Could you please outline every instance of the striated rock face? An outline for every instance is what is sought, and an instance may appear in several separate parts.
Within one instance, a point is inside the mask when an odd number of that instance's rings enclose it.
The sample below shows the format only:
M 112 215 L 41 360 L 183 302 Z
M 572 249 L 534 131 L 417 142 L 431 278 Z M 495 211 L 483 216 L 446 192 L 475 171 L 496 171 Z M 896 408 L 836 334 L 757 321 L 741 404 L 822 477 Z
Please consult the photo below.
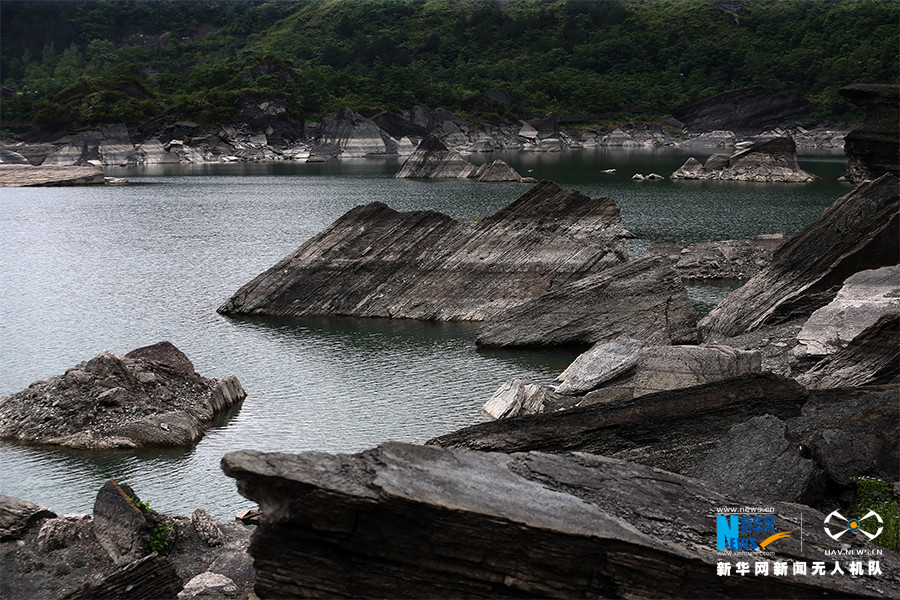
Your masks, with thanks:
M 702 131 L 723 130 L 758 132 L 793 121 L 810 113 L 812 106 L 797 88 L 789 86 L 775 87 L 759 86 L 728 91 L 685 106 L 675 111 L 672 115 L 689 129 Z
M 406 160 L 400 170 L 395 174 L 395 178 L 466 178 L 471 177 L 475 174 L 477 167 L 462 157 L 458 152 L 449 150 L 445 144 L 435 136 L 429 136 L 422 141 L 411 156 Z
M 692 157 L 669 177 L 673 179 L 698 179 L 729 180 L 759 182 L 809 182 L 819 178 L 801 169 L 798 162 L 795 143 L 790 137 L 781 137 L 758 142 L 729 156 L 722 154 L 713 154 L 704 165 Z
M 536 183 L 535 178 L 523 177 L 504 161 L 498 159 L 490 163 L 486 163 L 478 167 L 471 177 L 480 182 L 506 182 L 529 183 Z
M 246 395 L 236 377 L 229 376 L 221 380 L 207 379 L 197 374 L 188 358 L 170 343 L 162 342 L 121 356 L 106 352 L 59 375 L 40 380 L 21 392 L 0 399 L 0 438 L 14 441 L 91 449 L 189 445 L 197 441 L 215 416 L 242 401 Z
M 853 182 L 875 179 L 888 172 L 900 177 L 900 86 L 894 85 L 858 84 L 842 88 L 838 91 L 845 99 L 863 108 L 866 112 L 865 122 L 845 136 L 845 150 L 848 160 L 845 170 L 846 179 Z
M 104 185 L 107 181 L 101 169 L 95 166 L 60 166 L 52 167 L 21 165 L 2 165 L 0 169 L 0 187 L 66 186 L 85 185 Z
M 697 341 L 697 313 L 689 299 L 679 276 L 665 256 L 646 256 L 560 286 L 555 286 L 545 294 L 490 316 L 479 329 L 476 342 L 485 347 L 537 346 L 591 344 L 625 338 L 634 338 L 650 344 L 693 343 Z
M 770 264 L 775 250 L 785 241 L 784 234 L 764 234 L 753 238 L 740 240 L 708 241 L 689 244 L 683 242 L 667 241 L 656 242 L 647 249 L 647 254 L 659 254 L 668 256 L 684 280 L 735 279 L 748 279 Z
M 340 149 L 340 156 L 348 158 L 396 154 L 396 140 L 391 147 L 382 136 L 382 131 L 375 122 L 349 109 L 344 109 L 338 117 L 325 117 L 322 121 L 322 130 L 317 144 L 336 147 Z
M 541 182 L 501 211 L 476 223 L 457 221 L 446 215 L 424 211 L 400 213 L 379 202 L 355 208 L 270 269 L 249 282 L 219 309 L 221 313 L 294 317 L 313 315 L 410 318 L 432 320 L 479 320 L 515 304 L 625 260 L 625 232 L 619 224 L 619 210 L 611 199 L 593 200 L 572 190 L 564 190 L 551 182 Z
M 654 346 L 644 348 L 640 351 L 633 383 L 635 397 L 660 391 L 691 387 L 701 384 L 730 379 L 742 375 L 761 372 L 761 355 L 757 352 L 742 351 L 726 346 Z
M 536 414 L 544 411 L 544 404 L 549 391 L 544 387 L 534 384 L 526 384 L 518 379 L 512 379 L 501 386 L 488 402 L 481 408 L 485 413 L 496 419 L 519 415 Z
M 353 456 L 310 452 L 294 455 L 245 451 L 229 453 L 222 460 L 223 471 L 237 480 L 240 493 L 260 503 L 265 516 L 250 545 L 257 569 L 256 593 L 261 597 L 520 598 L 625 597 L 629 598 L 698 597 L 766 597 L 873 596 L 900 591 L 897 581 L 883 577 L 759 576 L 717 576 L 717 564 L 715 507 L 756 505 L 755 498 L 685 477 L 600 456 L 555 456 L 534 452 L 519 454 L 481 453 L 395 443 L 388 443 Z M 775 561 L 821 561 L 822 549 L 841 547 L 818 528 L 808 527 L 802 541 L 795 535 L 770 546 Z M 799 531 L 800 519 L 821 523 L 825 515 L 807 507 L 772 502 L 778 531 Z M 900 564 L 895 554 L 880 556 L 883 572 L 893 572 Z M 849 540 L 854 547 L 862 547 L 860 540 Z
M 813 311 L 830 302 L 846 279 L 858 271 L 898 264 L 897 244 L 900 237 L 900 198 L 898 194 L 898 179 L 891 175 L 885 175 L 873 182 L 861 185 L 826 209 L 802 230 L 790 238 L 775 252 L 772 264 L 730 295 L 699 323 L 706 338 L 714 339 L 741 334 L 764 325 L 785 322 L 798 317 L 808 317 Z
M 562 394 L 578 395 L 587 393 L 608 382 L 627 373 L 636 367 L 641 351 L 644 346 L 642 341 L 630 339 L 626 339 L 596 344 L 590 349 L 578 357 L 558 376 L 557 380 L 560 384 L 556 391 Z

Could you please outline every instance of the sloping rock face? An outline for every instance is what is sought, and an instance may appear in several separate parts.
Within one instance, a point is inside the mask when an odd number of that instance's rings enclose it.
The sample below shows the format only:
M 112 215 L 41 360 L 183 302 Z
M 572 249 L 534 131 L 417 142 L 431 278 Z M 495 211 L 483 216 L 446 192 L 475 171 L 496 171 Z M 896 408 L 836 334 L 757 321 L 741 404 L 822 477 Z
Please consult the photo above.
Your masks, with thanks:
M 801 169 L 798 162 L 795 143 L 790 137 L 781 137 L 758 142 L 729 156 L 721 154 L 713 154 L 703 166 L 695 158 L 690 158 L 669 177 L 672 179 L 702 179 L 762 182 L 810 182 L 819 178 Z
M 587 345 L 624 338 L 634 338 L 650 344 L 662 345 L 697 342 L 698 337 L 696 327 L 697 313 L 687 294 L 679 276 L 665 256 L 646 256 L 552 289 L 543 295 L 492 315 L 479 328 L 476 341 L 480 346 L 491 347 L 574 345 Z
M 844 176 L 850 181 L 854 182 L 875 179 L 888 172 L 900 177 L 900 86 L 892 85 L 858 84 L 842 88 L 838 91 L 845 99 L 863 108 L 866 112 L 865 120 L 860 126 L 848 133 L 845 139 L 845 153 L 848 158 Z
M 317 144 L 336 147 L 340 149 L 340 155 L 347 158 L 396 154 L 396 141 L 391 145 L 382 137 L 382 131 L 375 122 L 349 109 L 345 109 L 338 117 L 323 117 L 321 135 Z
M 782 323 L 798 317 L 808 318 L 812 312 L 833 300 L 839 288 L 849 276 L 859 271 L 898 264 L 897 248 L 900 237 L 900 200 L 897 177 L 885 175 L 873 182 L 861 185 L 826 209 L 802 230 L 793 236 L 775 252 L 772 264 L 735 291 L 700 321 L 700 327 L 708 340 L 737 335 L 767 324 Z
M 662 471 L 599 456 L 553 456 L 539 453 L 491 454 L 391 443 L 357 455 L 332 455 L 312 452 L 294 455 L 245 451 L 230 453 L 223 458 L 223 471 L 237 479 L 240 493 L 260 503 L 265 516 L 250 545 L 257 569 L 256 593 L 261 597 L 523 598 L 620 597 L 632 598 L 691 597 L 735 597 L 876 596 L 900 588 L 895 579 L 803 576 L 727 577 L 717 575 L 715 507 L 756 505 L 750 497 Z M 821 561 L 821 548 L 839 548 L 820 528 L 809 528 L 802 542 L 796 535 L 771 546 L 775 561 Z M 800 518 L 821 523 L 825 515 L 797 505 L 773 503 L 778 530 L 799 531 Z M 881 557 L 882 572 L 894 572 L 900 562 L 894 554 Z
M 528 177 L 523 177 L 504 161 L 498 159 L 490 163 L 486 163 L 478 167 L 471 177 L 480 182 L 501 182 L 536 183 L 535 179 Z
M 449 150 L 445 144 L 435 136 L 429 136 L 422 141 L 411 156 L 404 163 L 400 170 L 395 174 L 395 178 L 466 178 L 471 177 L 475 174 L 477 167 L 462 157 L 458 152 Z
M 572 190 L 563 190 L 551 182 L 541 182 L 501 211 L 476 223 L 457 221 L 446 215 L 423 211 L 400 213 L 379 202 L 355 208 L 283 260 L 241 288 L 218 311 L 225 314 L 266 315 L 288 317 L 333 315 L 406 318 L 430 320 L 479 320 L 522 301 L 622 262 L 626 257 L 625 232 L 619 224 L 619 210 L 611 199 L 593 200 Z
M 0 399 L 0 438 L 13 441 L 90 449 L 189 445 L 197 441 L 216 415 L 241 402 L 246 395 L 236 377 L 229 376 L 221 380 L 207 379 L 197 374 L 188 358 L 170 343 L 162 342 L 122 356 L 106 352 L 59 375 L 40 380 L 21 392 Z
M 806 116 L 811 112 L 812 107 L 797 87 L 785 86 L 775 88 L 758 86 L 728 91 L 685 106 L 675 111 L 673 116 L 691 130 L 709 131 L 716 130 L 727 130 L 757 133 L 766 129 L 789 123 Z

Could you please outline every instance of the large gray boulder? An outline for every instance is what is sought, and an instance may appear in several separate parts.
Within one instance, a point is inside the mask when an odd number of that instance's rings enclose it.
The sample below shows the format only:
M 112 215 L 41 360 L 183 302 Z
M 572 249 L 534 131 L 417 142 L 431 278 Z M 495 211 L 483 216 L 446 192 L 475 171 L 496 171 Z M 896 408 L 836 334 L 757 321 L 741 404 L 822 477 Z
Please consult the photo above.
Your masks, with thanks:
M 0 495 L 0 542 L 19 539 L 31 528 L 42 520 L 57 517 L 56 513 L 42 506 L 10 496 Z
M 109 480 L 99 491 L 93 507 L 94 521 L 94 533 L 99 543 L 107 552 L 117 566 L 122 566 L 148 555 L 151 551 L 150 537 L 154 524 L 135 491 L 126 484 L 120 484 L 114 480 Z
M 744 351 L 725 346 L 697 346 L 679 345 L 677 346 L 652 346 L 643 348 L 640 352 L 636 367 L 633 384 L 635 397 L 660 391 L 684 388 L 733 378 L 748 374 L 761 372 L 761 356 L 759 352 Z
M 627 256 L 624 242 L 627 232 L 619 225 L 619 211 L 612 199 L 591 199 L 573 190 L 564 190 L 552 182 L 541 182 L 498 213 L 477 222 L 457 220 L 431 211 L 397 212 L 379 202 L 355 208 L 274 266 L 247 284 L 218 309 L 220 313 L 281 316 L 335 315 L 443 320 L 481 320 L 522 301 L 622 262 Z
M 829 303 L 847 278 L 857 272 L 898 263 L 897 243 L 900 236 L 900 199 L 897 176 L 885 175 L 870 183 L 862 184 L 827 208 L 801 231 L 794 235 L 775 252 L 772 264 L 735 291 L 699 322 L 706 339 L 718 340 L 754 330 L 764 325 L 782 323 L 798 318 L 807 318 L 817 309 Z
M 105 352 L 58 375 L 42 379 L 19 393 L 0 398 L 0 438 L 12 441 L 91 449 L 125 448 L 190 445 L 200 439 L 214 417 L 239 404 L 247 396 L 236 377 L 229 376 L 219 380 L 205 378 L 196 373 L 189 359 L 169 342 L 162 342 L 121 355 Z
M 891 577 L 744 576 L 721 576 L 722 563 L 761 560 L 752 556 L 725 556 L 713 550 L 718 544 L 717 507 L 760 507 L 758 497 L 636 464 L 592 455 L 557 456 L 534 452 L 515 454 L 485 453 L 394 443 L 356 454 L 231 452 L 222 459 L 223 471 L 237 480 L 239 492 L 260 504 L 264 517 L 250 547 L 257 567 L 256 593 L 261 597 L 528 598 L 616 597 L 621 598 L 866 596 L 900 595 L 900 584 Z M 791 536 L 767 547 L 766 562 L 810 562 L 822 560 L 822 551 L 842 548 L 819 527 L 806 526 L 803 537 Z M 771 502 L 765 504 L 777 531 L 800 531 L 800 522 L 821 523 L 826 515 L 797 504 Z M 883 573 L 895 573 L 900 566 L 897 554 L 887 552 L 879 557 Z M 862 540 L 851 538 L 849 549 L 864 548 Z
M 598 343 L 575 359 L 557 378 L 559 384 L 555 390 L 560 394 L 578 395 L 585 394 L 619 377 L 635 368 L 644 345 L 640 340 L 624 339 L 611 342 Z
M 658 255 L 643 257 L 553 288 L 542 295 L 522 302 L 487 318 L 479 329 L 476 342 L 482 347 L 513 347 L 567 345 L 586 345 L 626 338 L 636 339 L 649 344 L 695 343 L 698 338 L 696 327 L 697 315 L 678 274 L 667 258 Z
M 683 179 L 726 180 L 760 182 L 810 182 L 819 178 L 800 168 L 797 157 L 796 145 L 790 137 L 780 137 L 756 142 L 749 147 L 731 155 L 713 154 L 703 166 L 695 158 L 690 158 L 669 177 L 673 179 Z

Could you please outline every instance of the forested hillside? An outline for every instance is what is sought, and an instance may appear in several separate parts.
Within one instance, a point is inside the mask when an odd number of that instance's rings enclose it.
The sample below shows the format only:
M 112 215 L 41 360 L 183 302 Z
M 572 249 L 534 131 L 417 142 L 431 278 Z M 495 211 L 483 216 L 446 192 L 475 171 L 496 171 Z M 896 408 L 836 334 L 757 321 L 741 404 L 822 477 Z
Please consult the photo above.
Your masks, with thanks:
M 2 127 L 24 126 L 30 123 L 86 125 L 119 120 L 134 125 L 163 115 L 211 124 L 228 121 L 242 97 L 281 96 L 296 114 L 314 115 L 337 112 L 341 107 L 402 109 L 417 105 L 465 112 L 465 99 L 493 89 L 506 91 L 512 104 L 488 107 L 488 117 L 504 118 L 546 113 L 587 121 L 637 115 L 661 115 L 682 104 L 733 88 L 789 82 L 798 85 L 815 107 L 814 118 L 823 121 L 851 118 L 853 110 L 838 97 L 837 88 L 850 83 L 896 83 L 900 69 L 900 3 L 890 0 L 615 0 L 593 1 L 515 0 L 200 0 L 196 1 L 152 0 L 29 1 L 3 0 L 0 75 L 3 84 Z

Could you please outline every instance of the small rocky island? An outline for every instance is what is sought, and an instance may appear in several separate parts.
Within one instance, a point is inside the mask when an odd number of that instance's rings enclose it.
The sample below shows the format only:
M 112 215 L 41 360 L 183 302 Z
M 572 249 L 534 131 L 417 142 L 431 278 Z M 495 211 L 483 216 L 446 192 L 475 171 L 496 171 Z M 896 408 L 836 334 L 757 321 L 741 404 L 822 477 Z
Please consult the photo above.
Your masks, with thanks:
M 779 137 L 758 141 L 730 155 L 724 154 L 712 154 L 704 165 L 694 158 L 690 158 L 669 177 L 675 179 L 734 180 L 734 181 L 803 183 L 816 180 L 818 177 L 800 168 L 798 161 L 795 141 L 789 137 Z
M 39 380 L 21 392 L 0 398 L 0 440 L 88 449 L 131 448 L 190 445 L 200 439 L 214 417 L 240 404 L 247 395 L 234 375 L 218 380 L 205 378 L 196 373 L 190 360 L 170 342 L 162 342 L 136 349 L 123 356 L 105 352 L 58 375 Z

